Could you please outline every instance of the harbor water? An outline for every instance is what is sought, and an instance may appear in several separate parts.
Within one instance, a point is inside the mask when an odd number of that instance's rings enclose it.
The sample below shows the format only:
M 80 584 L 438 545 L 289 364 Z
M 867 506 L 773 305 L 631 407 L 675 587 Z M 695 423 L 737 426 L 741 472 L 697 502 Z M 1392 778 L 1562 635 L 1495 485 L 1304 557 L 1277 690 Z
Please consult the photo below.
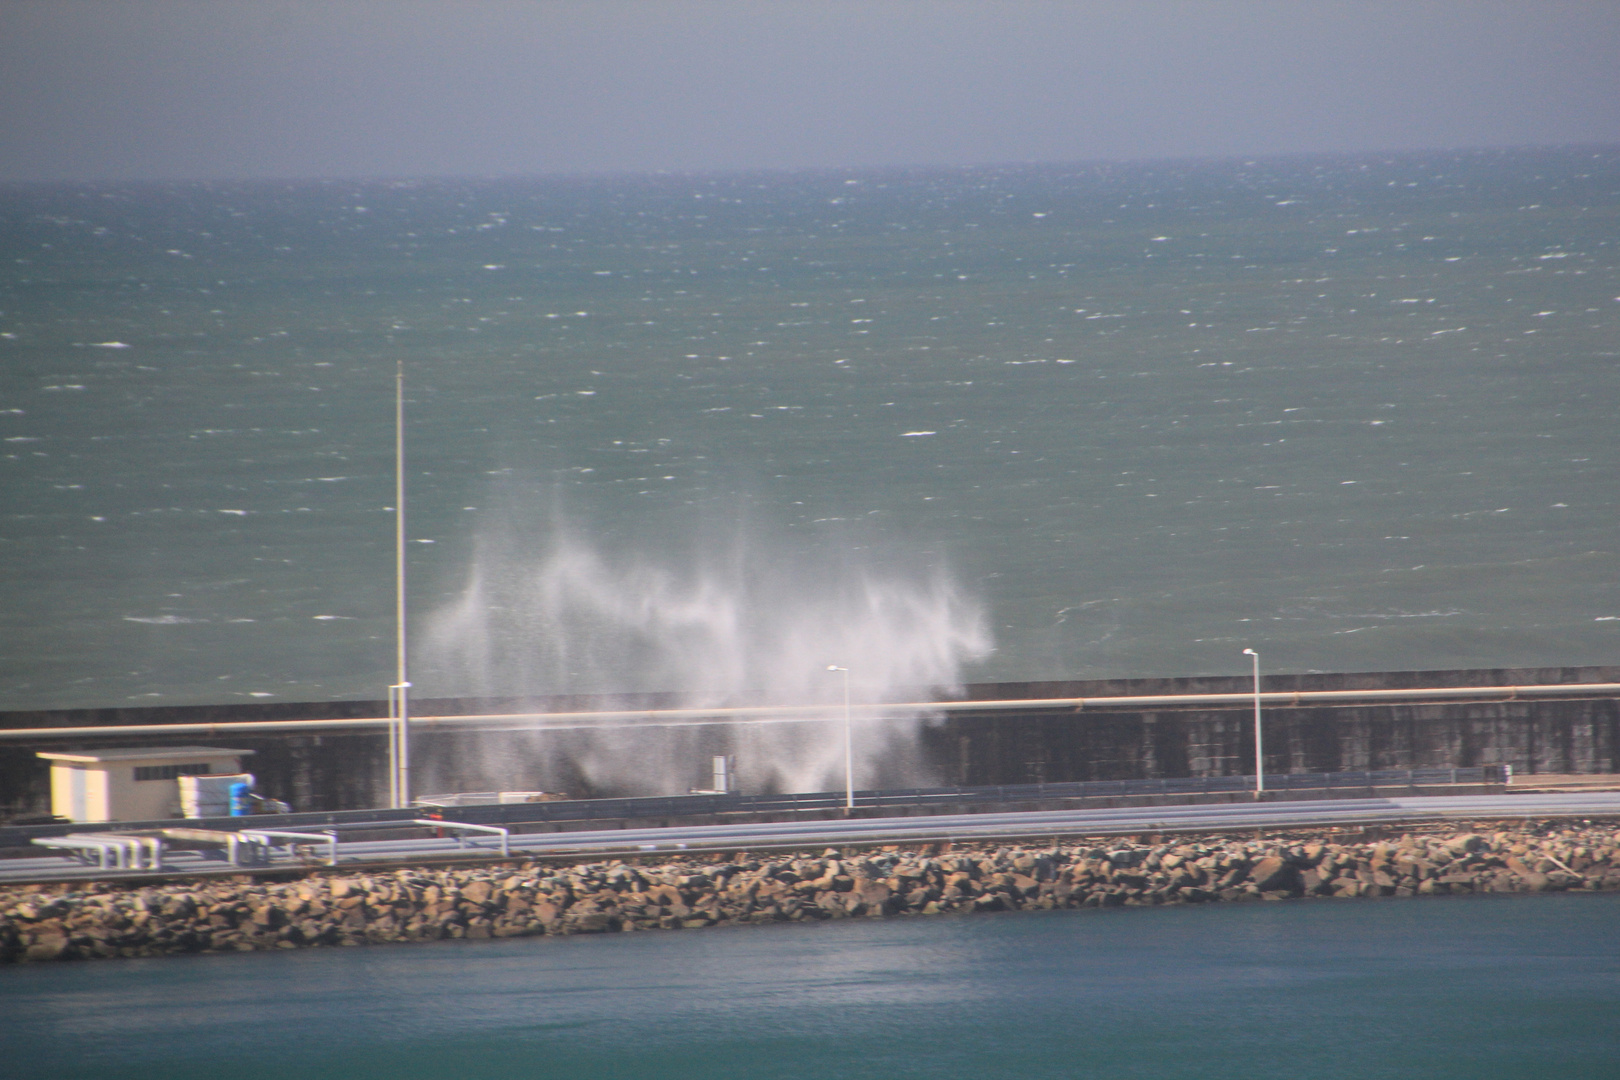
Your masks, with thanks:
M 1049 1077 L 1097 1076 L 1250 1080 L 1330 1075 L 1447 1080 L 1613 1077 L 1620 1052 L 1620 898 L 1608 893 L 1294 902 L 828 922 L 709 930 L 22 966 L 0 971 L 0 1050 L 10 1078 L 345 1078 L 538 1077 L 864 1080 L 955 1075 Z

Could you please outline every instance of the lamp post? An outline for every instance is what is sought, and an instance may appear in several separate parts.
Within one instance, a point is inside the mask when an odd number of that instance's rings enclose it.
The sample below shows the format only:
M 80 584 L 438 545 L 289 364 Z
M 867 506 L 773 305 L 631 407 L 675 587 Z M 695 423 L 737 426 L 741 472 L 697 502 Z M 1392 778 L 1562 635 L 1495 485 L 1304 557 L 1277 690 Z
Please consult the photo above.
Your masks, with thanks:
M 403 359 L 396 361 L 395 442 L 396 467 L 395 471 L 396 641 L 396 683 L 390 687 L 391 712 L 397 720 L 390 740 L 391 758 L 391 796 L 394 807 L 408 806 L 411 800 L 410 759 L 408 656 L 406 614 L 406 514 L 405 501 Z
M 849 668 L 837 665 L 828 665 L 827 670 L 841 672 L 843 676 L 844 746 L 844 754 L 846 789 L 846 815 L 852 812 L 854 807 L 853 792 L 852 737 L 850 695 Z
M 1263 749 L 1259 660 L 1259 654 L 1251 648 L 1245 648 L 1242 653 L 1251 657 L 1253 665 L 1254 730 L 1256 769 L 1256 783 L 1255 796 L 1257 800 L 1261 799 L 1264 790 Z

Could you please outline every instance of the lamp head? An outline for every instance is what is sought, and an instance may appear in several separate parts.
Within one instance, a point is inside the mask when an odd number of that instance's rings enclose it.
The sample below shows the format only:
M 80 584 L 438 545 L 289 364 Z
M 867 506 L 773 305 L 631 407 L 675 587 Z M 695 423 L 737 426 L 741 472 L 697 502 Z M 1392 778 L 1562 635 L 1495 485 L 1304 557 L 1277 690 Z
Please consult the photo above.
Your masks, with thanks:
M 1242 651 L 1243 655 L 1258 656 L 1257 652 L 1251 648 L 1246 648 Z

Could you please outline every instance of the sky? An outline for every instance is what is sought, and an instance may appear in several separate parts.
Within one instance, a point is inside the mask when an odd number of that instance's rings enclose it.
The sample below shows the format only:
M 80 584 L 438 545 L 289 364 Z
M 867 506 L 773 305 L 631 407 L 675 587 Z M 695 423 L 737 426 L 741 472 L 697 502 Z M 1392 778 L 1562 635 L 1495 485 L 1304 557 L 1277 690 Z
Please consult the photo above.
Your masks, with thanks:
M 996 0 L 585 0 L 0 0 L 0 181 L 477 176 L 1110 160 L 1620 142 L 1620 4 L 1610 0 L 1283 0 Z

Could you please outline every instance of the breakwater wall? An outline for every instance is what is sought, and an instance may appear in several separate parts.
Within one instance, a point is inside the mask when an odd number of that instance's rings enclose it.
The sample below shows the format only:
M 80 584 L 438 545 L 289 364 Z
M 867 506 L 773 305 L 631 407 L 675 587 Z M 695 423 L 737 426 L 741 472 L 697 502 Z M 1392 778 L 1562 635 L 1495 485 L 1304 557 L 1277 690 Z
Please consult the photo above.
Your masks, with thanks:
M 1620 833 L 1609 823 L 1575 828 L 1553 825 L 1498 830 L 1438 828 L 1380 840 L 1303 832 L 1265 841 L 1227 837 L 1110 839 L 1028 847 L 937 845 L 813 853 L 552 864 L 509 863 L 457 869 L 412 868 L 367 874 L 312 872 L 295 881 L 220 880 L 138 884 L 0 888 L 0 963 L 146 956 L 422 941 L 700 928 L 723 924 L 818 921 L 841 918 L 1268 900 L 1620 889 Z
M 1510 765 L 1516 775 L 1543 773 L 1612 773 L 1620 771 L 1620 698 L 1598 693 L 1561 699 L 1267 704 L 1263 712 L 1267 774 Z M 928 754 L 949 782 L 968 785 L 1254 774 L 1253 707 L 1237 704 L 1033 710 L 1016 714 L 955 712 L 922 732 Z M 1261 680 L 1266 693 L 1605 683 L 1620 681 L 1620 667 L 1389 672 L 1271 676 Z M 970 688 L 969 697 L 1042 698 L 1242 693 L 1253 687 L 1250 678 L 1021 683 Z
M 1516 773 L 1620 773 L 1620 699 L 1596 693 L 1556 699 L 1267 705 L 1265 712 L 1267 773 L 1290 773 L 1510 765 Z M 867 781 L 872 787 L 913 786 L 917 773 L 949 786 L 1248 775 L 1254 772 L 1252 713 L 1245 704 L 1228 705 L 955 712 L 922 724 L 907 780 L 878 774 Z M 416 791 L 528 789 L 566 791 L 577 797 L 645 795 L 707 786 L 710 756 L 735 751 L 724 727 L 643 729 L 605 749 L 590 732 L 494 733 L 419 731 L 415 737 Z M 381 732 L 327 732 L 320 734 L 269 734 L 0 742 L 0 817 L 43 813 L 49 809 L 48 773 L 35 750 L 208 741 L 256 751 L 249 763 L 265 792 L 310 812 L 378 806 L 387 789 L 387 739 Z M 380 717 L 388 713 L 383 700 L 68 710 L 0 713 L 0 728 L 54 727 Z M 1620 682 L 1620 666 L 1274 675 L 1262 679 L 1265 692 L 1387 690 L 1456 686 L 1498 687 Z M 964 688 L 967 701 L 1247 692 L 1249 677 L 1222 677 L 976 684 Z M 679 707 L 670 694 L 539 699 L 417 699 L 412 710 L 424 715 Z M 628 754 L 644 764 L 645 788 L 594 786 L 580 763 L 586 752 Z M 745 753 L 737 764 L 746 780 L 749 767 Z

